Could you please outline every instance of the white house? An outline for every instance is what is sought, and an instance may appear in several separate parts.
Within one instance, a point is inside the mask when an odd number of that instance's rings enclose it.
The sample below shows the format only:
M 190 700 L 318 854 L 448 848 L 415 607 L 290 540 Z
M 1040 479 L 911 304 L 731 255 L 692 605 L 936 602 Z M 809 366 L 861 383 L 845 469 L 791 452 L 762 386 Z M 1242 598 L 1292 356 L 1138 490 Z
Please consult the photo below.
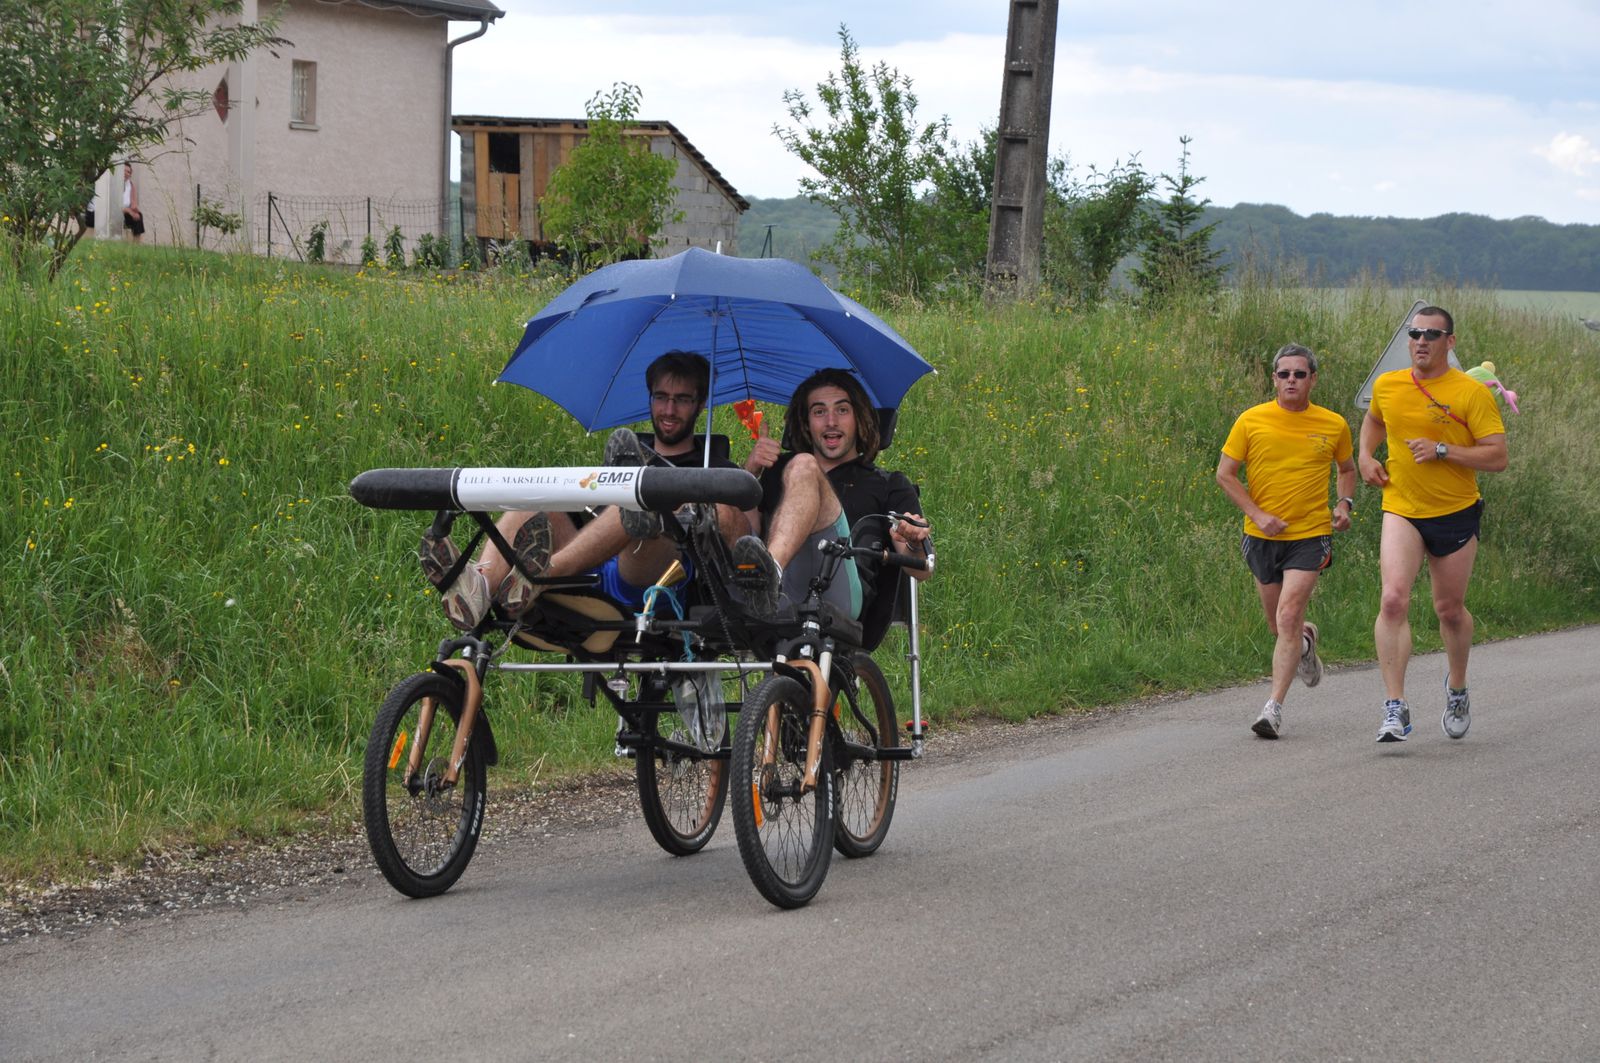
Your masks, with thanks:
M 380 243 L 390 227 L 399 225 L 412 243 L 423 232 L 446 232 L 451 71 L 457 47 L 483 34 L 504 12 L 485 0 L 244 0 L 243 20 L 251 21 L 276 9 L 282 16 L 277 34 L 291 43 L 193 76 L 189 82 L 212 94 L 213 107 L 176 125 L 173 138 L 133 168 L 149 241 L 238 249 L 290 254 L 303 247 L 313 224 L 326 221 L 328 257 L 347 259 L 369 231 Z M 100 236 L 115 235 L 122 212 L 104 208 L 122 199 L 120 170 L 101 187 Z M 200 204 L 221 215 L 236 215 L 244 224 L 233 237 L 196 224 Z M 451 40 L 449 22 L 478 22 L 478 26 Z

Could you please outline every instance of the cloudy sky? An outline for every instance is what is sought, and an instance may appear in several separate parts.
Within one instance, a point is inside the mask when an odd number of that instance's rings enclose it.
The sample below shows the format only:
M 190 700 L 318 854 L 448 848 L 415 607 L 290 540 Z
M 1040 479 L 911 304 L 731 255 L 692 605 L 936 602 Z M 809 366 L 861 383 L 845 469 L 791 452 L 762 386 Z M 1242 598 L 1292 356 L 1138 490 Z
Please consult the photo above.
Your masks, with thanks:
M 1060 5 L 1050 146 L 1080 167 L 1105 166 L 1136 152 L 1148 170 L 1176 172 L 1179 135 L 1193 136 L 1192 170 L 1206 179 L 1199 191 L 1219 204 L 1278 203 L 1302 213 L 1423 217 L 1458 211 L 1507 218 L 1536 214 L 1556 222 L 1600 223 L 1600 4 L 1593 0 L 1346 0 L 1340 3 L 1251 0 L 1206 5 L 1175 0 L 1069 0 Z M 782 5 L 761 0 L 495 0 L 507 14 L 482 38 L 457 48 L 455 112 L 523 117 L 582 117 L 585 100 L 620 80 L 641 86 L 644 118 L 672 121 L 744 195 L 795 196 L 803 168 L 773 136 L 774 124 L 789 124 L 781 95 L 789 88 L 808 92 L 839 64 L 838 26 L 847 23 L 866 63 L 885 62 L 913 79 L 921 120 L 949 116 L 955 136 L 969 142 L 998 115 L 1008 4 L 1003 0 L 792 0 Z M 472 27 L 452 24 L 452 37 Z

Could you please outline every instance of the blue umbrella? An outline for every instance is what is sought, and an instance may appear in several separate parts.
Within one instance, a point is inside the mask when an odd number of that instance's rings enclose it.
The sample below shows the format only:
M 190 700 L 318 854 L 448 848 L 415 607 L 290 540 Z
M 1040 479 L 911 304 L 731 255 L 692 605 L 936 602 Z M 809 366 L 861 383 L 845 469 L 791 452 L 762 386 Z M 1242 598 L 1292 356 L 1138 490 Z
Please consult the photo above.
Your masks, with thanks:
M 657 356 L 675 349 L 706 355 L 712 362 L 711 407 L 751 397 L 786 404 L 798 384 L 818 368 L 848 368 L 857 373 L 877 408 L 896 409 L 910 385 L 933 368 L 893 329 L 855 301 L 834 291 L 803 266 L 784 259 L 743 259 L 692 248 L 666 259 L 631 261 L 607 266 L 575 282 L 528 322 L 522 340 L 497 380 L 523 385 L 557 403 L 590 431 L 647 420 L 650 412 L 644 370 Z

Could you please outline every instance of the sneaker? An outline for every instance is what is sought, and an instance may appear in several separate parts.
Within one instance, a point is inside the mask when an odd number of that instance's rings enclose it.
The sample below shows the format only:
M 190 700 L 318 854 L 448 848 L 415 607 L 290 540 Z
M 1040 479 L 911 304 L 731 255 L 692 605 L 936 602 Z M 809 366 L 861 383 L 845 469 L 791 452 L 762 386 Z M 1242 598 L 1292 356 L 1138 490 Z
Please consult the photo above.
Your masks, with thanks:
M 1281 723 L 1282 705 L 1276 701 L 1269 699 L 1251 729 L 1254 733 L 1263 738 L 1276 739 L 1281 729 Z
M 1445 734 L 1452 739 L 1461 739 L 1466 735 L 1470 726 L 1470 700 L 1468 691 L 1464 688 L 1458 691 L 1450 688 L 1448 670 L 1445 677 L 1446 706 L 1442 719 L 1442 726 Z
M 1394 742 L 1405 741 L 1412 728 L 1409 709 L 1405 701 L 1398 699 L 1390 699 L 1385 702 L 1384 710 L 1385 716 L 1377 737 L 1377 742 Z
M 612 467 L 638 468 L 645 466 L 654 455 L 638 438 L 632 430 L 624 427 L 615 429 L 608 438 L 604 449 L 602 461 L 605 466 Z M 620 514 L 623 529 L 630 538 L 636 540 L 652 539 L 662 534 L 663 524 L 660 514 L 646 510 L 634 510 L 622 508 Z
M 441 605 L 446 616 L 457 629 L 468 632 L 475 630 L 489 610 L 490 595 L 486 576 L 476 564 L 465 564 L 447 586 L 452 571 L 460 562 L 459 549 L 449 537 L 437 538 L 430 534 L 424 534 L 418 551 L 419 561 L 425 576 L 440 593 Z
M 745 591 L 748 603 L 759 616 L 771 617 L 777 614 L 782 580 L 781 568 L 773 558 L 762 540 L 752 535 L 744 535 L 735 542 L 732 553 L 736 581 Z
M 1320 683 L 1323 673 L 1323 665 L 1317 653 L 1318 629 L 1314 623 L 1305 622 L 1303 640 L 1305 644 L 1297 670 L 1298 676 L 1306 687 L 1315 687 Z
M 542 575 L 549 564 L 552 542 L 551 528 L 548 515 L 538 512 L 529 517 L 519 528 L 512 542 L 513 555 L 522 568 L 534 576 Z M 515 563 L 501 582 L 495 597 L 496 603 L 509 618 L 519 617 L 540 593 L 541 586 L 531 583 Z

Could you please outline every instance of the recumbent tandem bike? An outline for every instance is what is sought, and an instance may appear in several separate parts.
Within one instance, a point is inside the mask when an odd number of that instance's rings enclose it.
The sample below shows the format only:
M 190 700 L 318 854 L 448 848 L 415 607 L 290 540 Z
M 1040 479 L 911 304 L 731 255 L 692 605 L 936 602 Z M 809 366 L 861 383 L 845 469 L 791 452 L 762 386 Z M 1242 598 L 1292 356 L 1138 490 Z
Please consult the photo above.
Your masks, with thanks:
M 637 614 L 602 594 L 593 575 L 553 578 L 522 572 L 543 590 L 519 618 L 492 609 L 472 632 L 444 640 L 428 670 L 404 679 L 390 690 L 374 721 L 363 763 L 363 815 L 374 859 L 393 888 L 415 898 L 444 893 L 472 859 L 484 818 L 487 768 L 499 760 L 484 693 L 490 673 L 580 673 L 591 705 L 602 695 L 618 713 L 617 752 L 634 758 L 640 808 L 655 842 L 674 856 L 696 854 L 710 841 L 732 788 L 734 826 L 741 859 L 758 892 L 779 908 L 803 907 L 821 888 L 834 848 L 847 857 L 869 856 L 884 842 L 895 808 L 900 762 L 921 757 L 924 746 L 916 585 L 902 570 L 930 568 L 934 559 L 894 554 L 889 531 L 900 513 L 862 520 L 847 540 L 823 545 L 827 555 L 804 601 L 773 616 L 756 615 L 741 590 L 757 575 L 738 571 L 711 515 L 717 503 L 750 510 L 761 500 L 759 482 L 743 469 L 643 467 L 377 469 L 360 474 L 349 485 L 354 500 L 372 508 L 435 511 L 432 534 L 447 535 L 459 518 L 476 525 L 462 562 L 487 538 L 516 563 L 492 516 L 500 510 L 580 511 L 607 505 L 656 511 L 696 572 L 687 586 L 667 587 L 679 573 L 668 571 Z M 870 654 L 896 618 L 907 623 L 912 713 L 903 745 L 888 682 Z M 860 620 L 842 614 L 820 596 L 841 565 L 856 563 L 873 594 Z M 726 677 L 737 677 L 743 699 L 724 699 Z M 521 651 L 562 656 L 562 661 L 514 659 Z M 739 714 L 730 736 L 726 712 Z

